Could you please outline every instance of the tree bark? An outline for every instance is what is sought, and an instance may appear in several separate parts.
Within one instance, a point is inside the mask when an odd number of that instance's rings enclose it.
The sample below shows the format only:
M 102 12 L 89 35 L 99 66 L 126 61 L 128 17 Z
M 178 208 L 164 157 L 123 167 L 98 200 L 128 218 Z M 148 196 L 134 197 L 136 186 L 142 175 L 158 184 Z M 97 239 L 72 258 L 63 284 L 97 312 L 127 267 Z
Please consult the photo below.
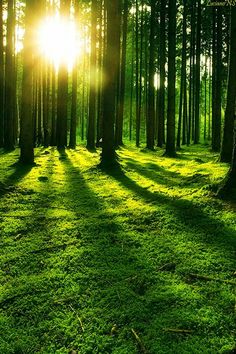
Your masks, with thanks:
M 222 145 L 220 158 L 221 162 L 229 162 L 231 161 L 233 146 L 233 137 L 234 117 L 235 109 L 236 87 L 235 83 L 236 81 L 236 39 L 235 41 L 236 35 L 236 7 L 231 6 L 231 18 L 230 41 L 230 45 L 229 64 L 228 81 L 227 98 L 225 114 L 225 119 Z
M 115 138 L 114 134 L 115 112 L 115 105 L 117 89 L 117 82 L 119 66 L 119 41 L 120 43 L 119 31 L 117 31 L 119 24 L 119 0 L 113 0 L 112 2 L 108 0 L 105 4 L 107 12 L 107 24 L 106 28 L 107 38 L 106 49 L 104 55 L 104 72 L 106 80 L 104 84 L 103 103 L 103 113 L 104 117 L 103 122 L 103 136 L 101 160 L 101 165 L 106 167 L 116 165 Z
M 168 12 L 169 16 L 168 33 L 168 96 L 167 119 L 167 134 L 166 151 L 166 155 L 172 157 L 176 156 L 175 143 L 175 105 L 176 105 L 175 101 L 176 99 L 175 95 L 175 91 L 176 71 L 175 73 L 176 65 L 175 61 L 176 57 L 176 0 L 169 0 L 169 7 Z

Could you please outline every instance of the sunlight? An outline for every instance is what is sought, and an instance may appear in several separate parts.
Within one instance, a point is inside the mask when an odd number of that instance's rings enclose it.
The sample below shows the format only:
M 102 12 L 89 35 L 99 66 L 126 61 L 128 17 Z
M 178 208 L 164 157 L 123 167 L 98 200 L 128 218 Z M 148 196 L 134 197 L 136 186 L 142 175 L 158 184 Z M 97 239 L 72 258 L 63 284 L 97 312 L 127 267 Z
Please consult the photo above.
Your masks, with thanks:
M 78 30 L 75 24 L 72 20 L 68 20 L 59 18 L 59 16 L 45 18 L 39 28 L 38 35 L 39 33 L 39 49 L 42 55 L 54 63 L 55 67 L 58 68 L 60 64 L 67 65 L 68 69 L 71 70 L 76 60 L 82 53 L 83 48 L 81 35 Z

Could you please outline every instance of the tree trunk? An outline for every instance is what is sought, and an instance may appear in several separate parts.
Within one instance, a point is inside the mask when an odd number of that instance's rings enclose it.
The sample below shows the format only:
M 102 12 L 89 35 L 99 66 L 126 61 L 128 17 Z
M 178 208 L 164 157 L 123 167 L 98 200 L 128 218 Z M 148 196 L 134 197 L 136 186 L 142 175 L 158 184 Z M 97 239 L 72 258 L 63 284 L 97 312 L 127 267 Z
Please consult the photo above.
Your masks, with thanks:
M 67 131 L 68 97 L 68 69 L 66 63 L 60 63 L 58 73 L 58 84 L 57 107 L 57 145 L 58 149 L 64 149 L 67 145 Z M 61 0 L 60 9 L 60 13 L 62 18 L 68 16 L 70 11 L 70 1 L 66 0 Z
M 72 82 L 72 96 L 71 113 L 70 132 L 70 137 L 69 146 L 70 148 L 75 149 L 76 147 L 76 139 L 77 119 L 77 85 L 78 81 L 77 72 L 77 64 L 76 62 L 73 69 Z
M 154 49 L 155 39 L 155 35 L 156 13 L 156 1 L 152 0 L 151 3 L 150 32 L 150 36 L 149 40 L 150 44 L 149 69 L 148 82 L 148 98 L 147 121 L 147 148 L 153 150 L 154 148 L 154 128 L 155 122 L 154 124 L 155 116 L 155 93 L 154 89 L 155 59 L 155 53 Z
M 14 28 L 15 24 L 14 17 L 14 0 L 8 0 L 8 8 L 7 27 L 6 46 L 5 69 L 5 106 L 4 121 L 5 125 L 4 134 L 4 147 L 8 150 L 14 149 L 15 142 L 14 139 L 14 84 L 15 86 L 14 79 Z
M 197 3 L 198 4 L 197 9 L 197 19 L 196 40 L 196 69 L 195 73 L 196 75 L 195 79 L 196 84 L 195 89 L 196 87 L 195 96 L 195 117 L 194 124 L 195 122 L 194 137 L 194 144 L 198 144 L 200 140 L 200 88 L 201 90 L 200 85 L 201 61 L 200 63 L 201 55 L 201 0 L 198 0 Z
M 0 3 L 0 147 L 1 149 L 4 145 L 4 57 L 3 38 L 3 1 L 1 0 Z
M 128 14 L 128 0 L 124 0 L 123 16 L 122 37 L 123 35 L 122 44 L 121 66 L 120 73 L 120 90 L 118 104 L 117 120 L 116 125 L 115 138 L 116 142 L 116 146 L 120 146 L 123 145 L 123 128 L 124 114 L 125 92 L 126 69 L 126 54 L 127 36 Z
M 229 66 L 228 79 L 227 102 L 226 104 L 225 117 L 223 140 L 220 158 L 221 162 L 229 162 L 231 161 L 233 146 L 233 137 L 234 117 L 235 111 L 236 89 L 236 54 L 235 56 L 236 50 L 236 7 L 231 6 L 231 19 L 230 42 Z
M 183 118 L 183 113 L 184 109 L 183 102 L 183 100 L 186 106 L 186 96 L 184 100 L 184 96 L 186 92 L 186 50 L 187 48 L 186 43 L 187 31 L 186 33 L 187 25 L 187 9 L 186 0 L 184 0 L 183 24 L 182 41 L 182 55 L 181 76 L 181 83 L 180 92 L 179 113 L 178 127 L 177 142 L 177 147 L 180 148 L 181 136 L 181 132 L 182 122 L 183 120 L 183 125 L 184 127 L 186 116 L 186 114 Z M 182 133 L 185 134 L 185 132 Z
M 138 17 L 139 11 L 139 5 L 138 0 L 136 0 L 136 4 L 135 21 L 135 42 L 136 62 L 136 84 L 135 88 L 136 98 L 136 146 L 139 147 L 140 141 L 140 123 L 139 104 L 139 98 L 140 100 L 139 93 L 139 46 L 139 15 Z
M 33 108 L 33 74 L 34 60 L 33 53 L 35 52 L 34 43 L 34 34 L 33 29 L 35 25 L 35 16 L 38 12 L 38 0 L 26 0 L 25 30 L 24 45 L 23 69 L 22 90 L 21 122 L 21 130 L 20 134 L 21 138 L 20 147 L 21 148 L 20 161 L 25 164 L 32 164 L 34 161 L 34 156 L 33 121 L 32 106 Z
M 175 73 L 176 65 L 175 61 L 176 53 L 176 0 L 169 0 L 169 7 L 168 12 L 169 16 L 168 31 L 168 96 L 167 119 L 167 134 L 166 151 L 166 155 L 172 157 L 176 156 L 175 145 L 175 89 L 176 71 Z
M 103 122 L 103 137 L 101 161 L 101 166 L 111 166 L 116 164 L 115 142 L 114 135 L 115 111 L 115 106 L 117 87 L 117 83 L 119 63 L 119 43 L 120 41 L 119 32 L 117 29 L 119 25 L 119 0 L 113 0 L 112 2 L 108 0 L 105 4 L 107 12 L 107 32 L 107 40 L 106 49 L 104 55 L 104 72 L 106 80 L 104 84 L 103 103 L 103 113 L 104 117 Z
M 96 87 L 96 83 L 97 55 L 97 51 L 96 47 L 97 41 L 97 0 L 92 0 L 91 15 L 91 42 L 90 65 L 90 71 L 89 106 L 88 126 L 87 137 L 87 149 L 95 149 L 95 132 L 96 112 L 96 94 L 97 96 Z

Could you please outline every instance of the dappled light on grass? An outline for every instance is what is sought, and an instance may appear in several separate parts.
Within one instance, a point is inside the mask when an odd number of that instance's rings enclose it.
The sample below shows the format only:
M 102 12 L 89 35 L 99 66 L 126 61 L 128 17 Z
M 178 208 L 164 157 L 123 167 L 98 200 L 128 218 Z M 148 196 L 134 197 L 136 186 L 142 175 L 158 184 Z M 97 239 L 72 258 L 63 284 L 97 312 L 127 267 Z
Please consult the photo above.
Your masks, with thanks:
M 201 162 L 184 158 L 185 152 L 177 159 L 164 159 L 153 154 L 126 149 L 119 151 L 122 168 L 109 174 L 97 168 L 99 153 L 91 153 L 82 148 L 77 151 L 67 150 L 60 152 L 52 148 L 37 151 L 36 166 L 20 180 L 11 181 L 23 188 L 7 194 L 0 200 L 0 209 L 6 211 L 1 216 L 1 231 L 0 280 L 1 286 L 0 305 L 1 309 L 0 326 L 4 340 L 0 342 L 0 352 L 8 353 L 9 348 L 26 353 L 39 351 L 52 354 L 57 351 L 66 353 L 73 349 L 87 354 L 99 352 L 136 353 L 137 345 L 132 329 L 138 334 L 148 352 L 189 353 L 193 349 L 200 352 L 217 352 L 220 345 L 226 349 L 234 346 L 234 322 L 232 315 L 234 304 L 233 288 L 230 284 L 192 279 L 189 274 L 194 273 L 231 280 L 235 269 L 234 247 L 236 231 L 234 213 L 220 201 L 212 201 L 204 187 L 209 183 L 220 180 L 228 166 L 222 165 L 216 174 L 217 165 L 200 151 Z M 168 333 L 168 328 L 189 330 L 189 334 Z M 10 171 L 5 166 L 6 180 L 9 180 Z M 0 161 L 6 164 L 5 156 L 1 154 Z M 11 165 L 18 157 L 12 154 Z M 10 223 L 8 215 L 14 215 Z

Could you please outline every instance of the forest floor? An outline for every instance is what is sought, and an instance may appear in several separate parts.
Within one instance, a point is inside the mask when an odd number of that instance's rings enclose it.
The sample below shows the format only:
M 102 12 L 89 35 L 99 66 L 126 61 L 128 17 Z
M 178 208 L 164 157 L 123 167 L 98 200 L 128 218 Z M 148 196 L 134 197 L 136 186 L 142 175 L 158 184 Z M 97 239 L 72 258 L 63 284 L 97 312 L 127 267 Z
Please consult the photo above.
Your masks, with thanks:
M 118 150 L 122 169 L 108 173 L 98 170 L 99 152 L 92 153 L 83 148 L 60 153 L 54 148 L 36 150 L 36 166 L 26 168 L 16 164 L 20 152 L 0 153 L 0 247 L 0 353 L 89 354 L 132 354 L 137 353 L 160 354 L 223 353 L 228 350 L 233 353 L 236 335 L 235 325 L 236 313 L 235 293 L 236 275 L 236 203 L 218 200 L 212 192 L 227 172 L 228 165 L 217 163 L 217 157 L 202 146 L 181 149 L 176 159 L 162 157 L 162 151 L 149 152 L 131 147 Z

